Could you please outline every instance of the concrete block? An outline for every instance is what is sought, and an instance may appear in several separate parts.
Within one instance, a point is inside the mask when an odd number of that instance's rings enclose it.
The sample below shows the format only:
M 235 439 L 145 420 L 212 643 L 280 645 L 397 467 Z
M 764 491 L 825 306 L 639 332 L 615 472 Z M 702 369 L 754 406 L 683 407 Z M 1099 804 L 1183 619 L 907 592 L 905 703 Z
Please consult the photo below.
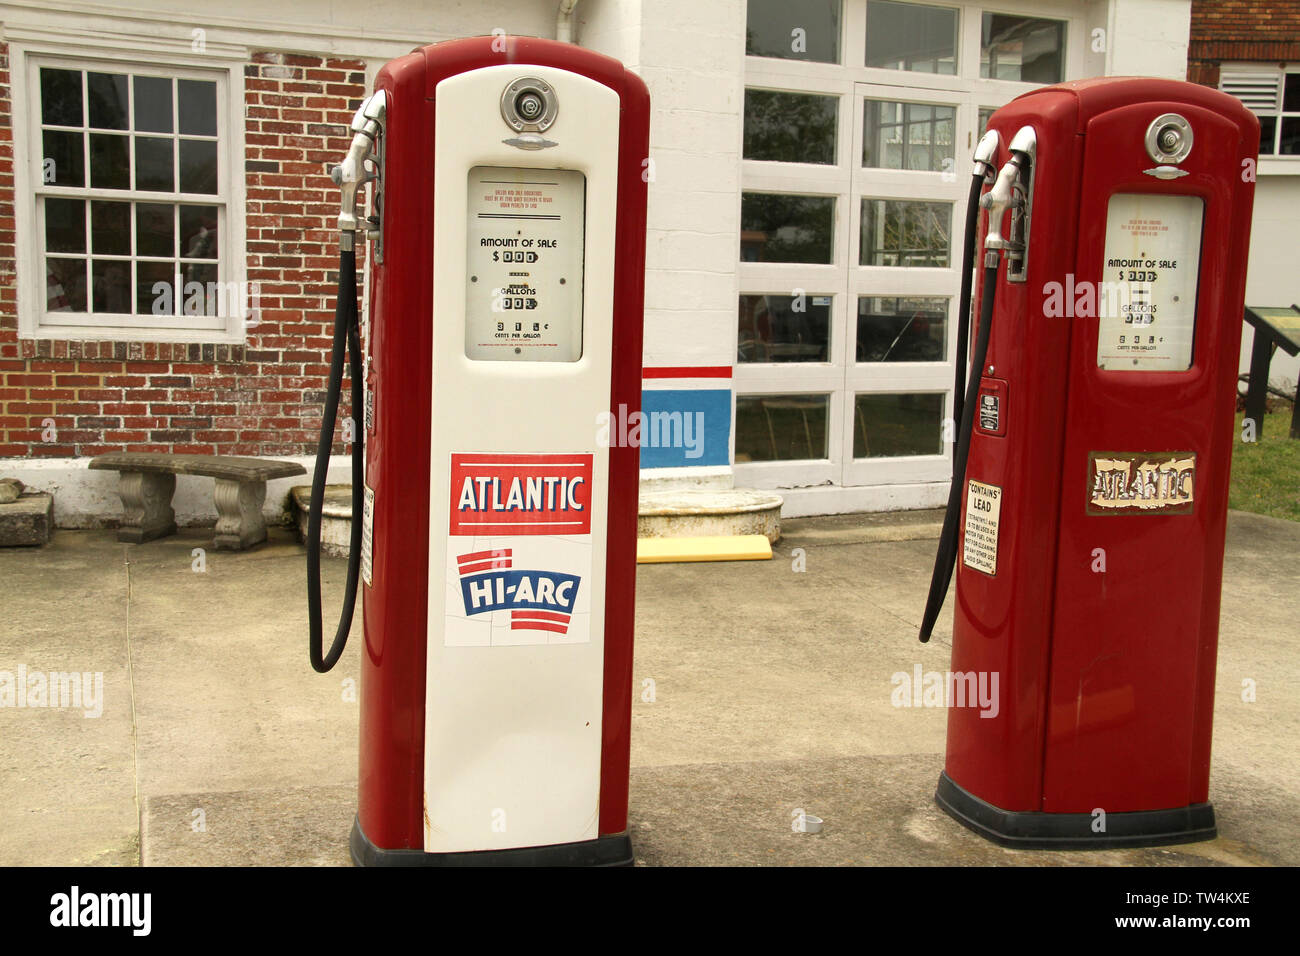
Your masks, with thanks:
M 38 492 L 20 496 L 17 500 L 0 505 L 0 547 L 45 545 L 50 539 L 54 525 L 52 495 Z
M 324 555 L 347 558 L 350 552 L 352 509 L 352 486 L 348 484 L 331 484 L 326 486 L 323 501 L 321 531 L 321 550 Z M 290 495 L 299 541 L 305 544 L 307 539 L 311 498 L 311 485 L 302 485 L 292 488 Z
M 759 536 L 772 543 L 780 539 L 780 517 L 782 498 L 770 492 L 733 488 L 724 490 L 684 489 L 640 492 L 639 498 L 637 538 L 695 538 L 701 540 L 730 536 Z M 715 560 L 709 557 L 694 560 Z

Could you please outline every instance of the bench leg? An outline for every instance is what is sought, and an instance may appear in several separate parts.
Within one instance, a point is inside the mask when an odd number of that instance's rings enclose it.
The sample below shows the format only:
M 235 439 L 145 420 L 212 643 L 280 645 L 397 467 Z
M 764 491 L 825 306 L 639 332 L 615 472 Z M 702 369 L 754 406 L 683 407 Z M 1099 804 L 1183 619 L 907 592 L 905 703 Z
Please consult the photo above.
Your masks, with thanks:
M 267 540 L 267 530 L 262 511 L 266 493 L 266 481 L 241 481 L 217 478 L 215 482 L 214 498 L 218 513 L 213 548 L 221 550 L 242 550 Z
M 122 501 L 124 514 L 118 536 L 119 541 L 139 543 L 176 533 L 175 515 L 171 504 L 175 488 L 175 475 L 168 473 L 153 473 L 122 471 L 119 477 L 119 494 Z

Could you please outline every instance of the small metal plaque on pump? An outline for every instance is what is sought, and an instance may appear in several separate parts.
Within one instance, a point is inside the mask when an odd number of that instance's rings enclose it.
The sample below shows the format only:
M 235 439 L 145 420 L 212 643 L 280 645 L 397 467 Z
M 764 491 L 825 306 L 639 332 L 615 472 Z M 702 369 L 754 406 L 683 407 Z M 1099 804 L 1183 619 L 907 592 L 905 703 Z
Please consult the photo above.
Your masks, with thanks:
M 975 414 L 975 420 L 978 431 L 984 434 L 1000 437 L 1005 436 L 1007 424 L 1006 419 L 1007 381 L 985 377 L 981 379 Z

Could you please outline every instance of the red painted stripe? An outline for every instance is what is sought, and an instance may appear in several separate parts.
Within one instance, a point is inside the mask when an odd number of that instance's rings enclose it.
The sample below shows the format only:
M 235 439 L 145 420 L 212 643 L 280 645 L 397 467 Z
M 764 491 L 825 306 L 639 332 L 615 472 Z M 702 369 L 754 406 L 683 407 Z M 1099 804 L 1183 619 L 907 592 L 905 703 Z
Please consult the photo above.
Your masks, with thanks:
M 642 372 L 643 379 L 660 378 L 658 379 L 675 378 L 731 378 L 734 370 L 729 366 L 721 366 L 717 367 L 643 367 Z
M 512 611 L 512 616 L 513 620 L 532 619 L 551 621 L 557 621 L 567 623 L 570 619 L 570 615 L 558 612 L 550 612 L 539 610 L 526 610 L 520 610 Z
M 459 575 L 465 575 L 472 574 L 494 569 L 508 569 L 512 567 L 512 559 L 505 559 L 503 560 L 484 562 L 480 562 L 469 564 L 463 564 L 459 566 Z
M 465 452 L 456 454 L 464 463 L 481 464 L 485 463 L 494 466 L 508 467 L 512 465 L 533 464 L 553 465 L 559 467 L 569 467 L 587 463 L 590 459 L 589 455 L 538 453 L 518 453 L 502 454 Z
M 512 556 L 512 549 L 496 549 L 469 553 L 457 556 L 458 565 L 487 559 L 506 558 Z
M 536 622 L 512 622 L 511 629 L 528 629 L 548 631 L 563 634 L 567 634 L 567 624 L 555 624 Z

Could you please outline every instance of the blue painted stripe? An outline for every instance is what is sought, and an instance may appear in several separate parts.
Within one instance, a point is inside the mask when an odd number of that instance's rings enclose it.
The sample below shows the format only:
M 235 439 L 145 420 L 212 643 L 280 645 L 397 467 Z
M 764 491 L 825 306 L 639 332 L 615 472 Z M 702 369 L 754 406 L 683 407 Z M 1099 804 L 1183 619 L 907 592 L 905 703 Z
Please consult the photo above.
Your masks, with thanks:
M 732 394 L 731 389 L 645 389 L 642 393 L 642 428 L 640 466 L 645 468 L 728 465 L 729 458 Z

